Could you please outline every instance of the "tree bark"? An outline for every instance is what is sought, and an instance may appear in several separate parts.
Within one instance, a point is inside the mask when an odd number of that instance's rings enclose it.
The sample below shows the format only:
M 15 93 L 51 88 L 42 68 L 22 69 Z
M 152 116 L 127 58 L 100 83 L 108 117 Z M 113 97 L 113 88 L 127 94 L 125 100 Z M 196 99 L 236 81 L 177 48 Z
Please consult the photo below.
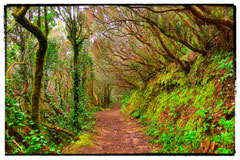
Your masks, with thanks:
M 47 37 L 45 33 L 36 25 L 29 21 L 25 16 L 26 13 L 30 7 L 28 6 L 26 7 L 15 7 L 13 12 L 12 14 L 15 20 L 35 36 L 38 40 L 38 46 L 36 54 L 36 60 L 34 73 L 33 84 L 32 99 L 31 97 L 32 103 L 32 118 L 35 124 L 33 127 L 37 129 L 40 122 L 40 106 L 39 101 L 40 101 L 42 85 L 44 61 L 45 61 L 45 57 L 47 49 Z
M 73 88 L 74 92 L 74 126 L 78 129 L 80 129 L 80 127 L 78 123 L 78 122 L 77 118 L 78 120 L 79 111 L 78 107 L 79 103 L 79 83 L 78 66 L 78 60 L 79 62 L 78 57 L 79 53 L 78 46 L 77 44 L 73 43 L 74 53 L 74 79 L 73 77 L 74 84 Z
M 214 24 L 212 25 L 220 26 L 222 25 L 227 27 L 231 29 L 232 31 L 233 29 L 234 24 L 233 21 L 225 19 L 216 19 L 216 20 L 209 17 L 204 16 L 200 11 L 198 11 L 196 7 L 192 6 L 186 6 L 185 8 L 188 10 L 195 16 L 201 20 L 209 24 Z

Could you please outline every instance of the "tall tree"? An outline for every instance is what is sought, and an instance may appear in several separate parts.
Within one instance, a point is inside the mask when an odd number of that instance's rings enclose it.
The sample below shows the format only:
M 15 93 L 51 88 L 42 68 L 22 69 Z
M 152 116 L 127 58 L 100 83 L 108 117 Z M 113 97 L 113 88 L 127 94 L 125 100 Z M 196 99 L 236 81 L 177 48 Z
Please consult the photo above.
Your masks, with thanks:
M 34 77 L 32 95 L 32 99 L 31 97 L 32 103 L 32 118 L 34 122 L 34 128 L 38 128 L 38 126 L 40 122 L 40 101 L 42 85 L 42 82 L 44 70 L 44 62 L 48 44 L 47 42 L 48 28 L 47 11 L 45 6 L 45 31 L 46 32 L 42 31 L 40 23 L 38 23 L 39 25 L 38 26 L 33 23 L 26 18 L 25 16 L 30 7 L 28 6 L 17 6 L 19 7 L 15 7 L 12 14 L 15 20 L 36 37 L 38 41 L 38 47 L 36 53 L 36 59 L 34 73 Z M 40 12 L 38 12 L 39 20 L 40 22 Z
M 87 30 L 86 19 L 84 15 L 83 10 L 82 8 L 73 6 L 74 7 L 58 7 L 59 14 L 61 18 L 65 23 L 68 36 L 67 37 L 71 43 L 73 50 L 74 55 L 73 58 L 73 63 L 74 73 L 73 78 L 74 106 L 74 111 L 73 122 L 74 126 L 78 129 L 80 129 L 80 127 L 78 121 L 78 116 L 80 112 L 79 105 L 80 92 L 80 88 L 79 59 L 79 54 L 82 48 L 84 40 L 88 38 L 89 36 L 89 30 Z

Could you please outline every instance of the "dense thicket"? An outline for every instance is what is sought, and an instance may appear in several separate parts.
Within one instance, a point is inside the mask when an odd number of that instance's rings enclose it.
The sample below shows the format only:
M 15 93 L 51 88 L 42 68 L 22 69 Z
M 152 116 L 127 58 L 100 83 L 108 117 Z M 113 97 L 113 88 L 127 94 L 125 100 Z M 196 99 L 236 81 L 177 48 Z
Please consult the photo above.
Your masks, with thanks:
M 153 137 L 151 141 L 161 146 L 155 152 L 174 153 L 234 153 L 234 84 L 235 80 L 234 59 L 234 6 L 194 5 L 127 5 L 123 6 L 109 5 L 100 5 L 98 6 L 61 6 L 57 7 L 27 6 L 6 6 L 6 94 L 5 99 L 6 153 L 33 154 L 60 153 L 64 146 L 73 139 L 77 139 L 86 130 L 91 130 L 94 123 L 93 114 L 97 111 L 108 107 L 122 96 L 124 104 L 123 110 L 135 117 L 139 118 L 143 125 L 148 126 L 147 133 Z

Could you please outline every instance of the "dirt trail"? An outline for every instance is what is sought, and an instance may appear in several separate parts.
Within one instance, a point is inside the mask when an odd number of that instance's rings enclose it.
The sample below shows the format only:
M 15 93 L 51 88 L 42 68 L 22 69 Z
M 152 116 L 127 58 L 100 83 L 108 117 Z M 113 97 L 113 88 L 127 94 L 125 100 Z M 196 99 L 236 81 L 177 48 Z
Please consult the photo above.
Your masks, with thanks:
M 112 109 L 107 111 L 102 111 L 96 114 L 97 122 L 96 126 L 97 130 L 97 135 L 93 142 L 94 146 L 92 147 L 84 148 L 80 154 L 133 154 L 140 153 L 144 154 L 149 153 L 153 150 L 148 141 L 146 135 L 143 134 L 141 130 L 141 125 L 138 124 L 136 119 L 130 119 L 130 117 L 122 114 L 119 110 L 120 110 L 121 106 L 120 104 L 114 104 Z

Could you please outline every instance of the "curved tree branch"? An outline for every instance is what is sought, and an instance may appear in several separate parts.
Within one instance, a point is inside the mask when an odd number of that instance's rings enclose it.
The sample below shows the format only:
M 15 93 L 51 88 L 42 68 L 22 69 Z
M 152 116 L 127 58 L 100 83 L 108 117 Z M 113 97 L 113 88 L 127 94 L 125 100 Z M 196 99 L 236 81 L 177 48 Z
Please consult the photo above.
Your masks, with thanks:
M 42 85 L 43 73 L 44 61 L 47 49 L 47 37 L 45 33 L 36 25 L 28 20 L 25 16 L 25 15 L 29 8 L 29 6 L 24 6 L 22 7 L 15 7 L 12 14 L 15 20 L 30 32 L 38 39 L 38 48 L 36 54 L 36 58 L 34 74 L 33 88 L 32 95 L 32 118 L 35 124 L 34 128 L 38 128 L 38 126 L 40 123 L 40 101 Z
M 184 7 L 188 10 L 194 15 L 198 18 L 205 22 L 207 22 L 209 24 L 218 25 L 216 26 L 223 25 L 231 29 L 233 29 L 234 24 L 233 21 L 225 19 L 215 19 L 217 20 L 204 16 L 199 10 L 198 12 L 197 7 L 193 6 L 186 6 Z

